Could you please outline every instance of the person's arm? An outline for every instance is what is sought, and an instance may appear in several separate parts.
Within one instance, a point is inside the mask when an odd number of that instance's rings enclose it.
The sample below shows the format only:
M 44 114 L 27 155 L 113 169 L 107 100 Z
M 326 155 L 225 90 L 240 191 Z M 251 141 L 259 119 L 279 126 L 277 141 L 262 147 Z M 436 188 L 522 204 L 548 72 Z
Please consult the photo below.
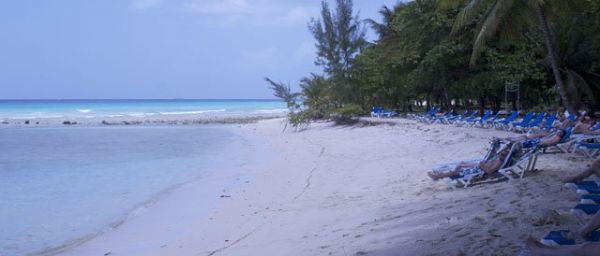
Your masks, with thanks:
M 568 182 L 578 182 L 594 174 L 596 174 L 596 176 L 600 177 L 600 160 L 596 160 L 591 166 L 582 172 L 570 177 L 565 178 L 563 181 Z
M 479 166 L 486 174 L 491 174 L 499 170 L 501 165 L 503 161 L 500 159 L 496 159 L 494 160 L 486 161 L 482 161 Z
M 585 237 L 589 236 L 593 231 L 600 228 L 600 212 L 597 212 L 590 221 L 580 229 L 580 234 Z

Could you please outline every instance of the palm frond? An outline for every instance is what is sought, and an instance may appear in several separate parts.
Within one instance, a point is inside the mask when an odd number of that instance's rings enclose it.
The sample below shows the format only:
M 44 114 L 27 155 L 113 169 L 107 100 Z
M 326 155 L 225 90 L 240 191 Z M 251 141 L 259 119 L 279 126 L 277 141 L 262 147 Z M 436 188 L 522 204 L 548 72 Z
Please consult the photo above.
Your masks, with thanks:
M 474 42 L 473 47 L 473 51 L 470 62 L 471 66 L 474 66 L 483 52 L 488 41 L 497 34 L 498 30 L 505 20 L 505 18 L 512 8 L 515 0 L 496 0 L 485 15 L 483 21 L 478 29 L 477 35 Z
M 592 87 L 588 83 L 580 74 L 573 70 L 568 69 L 569 80 L 571 81 L 572 79 L 574 89 L 579 93 L 577 94 L 582 95 L 589 100 L 593 101 L 591 102 L 596 102 L 593 91 Z
M 479 10 L 484 0 L 471 0 L 458 14 L 454 23 L 451 31 L 451 35 L 455 34 L 467 24 L 470 20 Z

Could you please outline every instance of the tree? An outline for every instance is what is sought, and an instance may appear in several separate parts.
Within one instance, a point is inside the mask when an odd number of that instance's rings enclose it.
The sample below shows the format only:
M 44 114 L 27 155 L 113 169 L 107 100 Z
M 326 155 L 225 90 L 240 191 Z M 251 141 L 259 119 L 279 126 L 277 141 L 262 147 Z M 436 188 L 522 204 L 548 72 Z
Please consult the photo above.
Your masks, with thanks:
M 353 9 L 353 4 L 352 0 L 336 0 L 336 7 L 335 12 L 331 11 L 327 2 L 324 0 L 322 2 L 321 19 L 311 19 L 308 26 L 313 35 L 316 40 L 317 54 L 316 65 L 323 66 L 326 74 L 330 76 L 337 92 L 334 98 L 338 103 L 344 103 L 352 93 L 347 81 L 350 67 L 355 56 L 366 46 L 365 33 L 365 28 L 361 23 L 358 14 L 354 16 Z
M 564 12 L 572 9 L 563 7 L 572 7 L 568 4 L 575 5 L 573 0 L 550 1 L 538 0 L 470 0 L 468 4 L 463 8 L 456 21 L 453 31 L 454 33 L 469 23 L 473 17 L 477 16 L 483 11 L 482 15 L 478 22 L 476 35 L 473 45 L 473 53 L 471 59 L 471 65 L 475 65 L 481 54 L 484 51 L 486 44 L 500 32 L 502 33 L 502 38 L 506 40 L 513 39 L 523 33 L 524 29 L 532 25 L 533 18 L 537 19 L 538 26 L 542 34 L 548 57 L 556 85 L 557 90 L 566 108 L 572 113 L 579 113 L 569 98 L 561 72 L 554 35 L 546 16 L 548 10 L 559 10 Z M 561 5 L 561 8 L 551 8 L 550 4 Z M 458 2 L 455 0 L 449 0 L 452 2 Z

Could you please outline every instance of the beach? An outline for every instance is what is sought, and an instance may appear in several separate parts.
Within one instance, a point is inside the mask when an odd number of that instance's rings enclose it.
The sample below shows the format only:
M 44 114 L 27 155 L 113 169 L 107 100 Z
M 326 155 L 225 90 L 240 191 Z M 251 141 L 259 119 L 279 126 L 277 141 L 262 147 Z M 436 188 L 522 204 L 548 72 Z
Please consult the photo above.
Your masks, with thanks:
M 187 183 L 130 214 L 123 223 L 89 240 L 50 253 L 61 255 L 515 255 L 529 236 L 539 237 L 551 230 L 577 227 L 578 221 L 568 212 L 576 199 L 575 193 L 562 187 L 560 178 L 586 167 L 589 161 L 567 154 L 545 154 L 540 156 L 536 171 L 519 180 L 483 184 L 467 188 L 452 188 L 441 182 L 433 182 L 425 173 L 439 164 L 483 155 L 490 138 L 511 135 L 503 131 L 423 124 L 401 118 L 359 126 L 335 126 L 330 123 L 314 123 L 305 131 L 284 130 L 284 119 L 273 119 L 234 127 L 235 132 L 253 146 L 253 158 L 228 170 L 221 170 L 207 181 L 201 179 Z M 215 200 L 208 213 L 202 203 L 207 199 Z

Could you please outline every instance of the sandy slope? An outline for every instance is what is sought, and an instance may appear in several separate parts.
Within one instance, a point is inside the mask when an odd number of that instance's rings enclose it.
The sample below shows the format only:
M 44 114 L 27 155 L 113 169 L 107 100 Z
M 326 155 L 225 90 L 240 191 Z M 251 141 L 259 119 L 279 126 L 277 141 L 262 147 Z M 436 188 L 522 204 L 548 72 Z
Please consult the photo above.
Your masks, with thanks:
M 302 132 L 282 132 L 282 120 L 278 119 L 243 126 L 239 132 L 250 132 L 262 137 L 272 151 L 265 159 L 250 163 L 237 170 L 251 177 L 225 192 L 229 197 L 219 199 L 220 203 L 209 216 L 202 215 L 197 203 L 203 195 L 195 194 L 201 184 L 189 184 L 131 218 L 119 228 L 65 253 L 69 255 L 515 255 L 528 235 L 538 237 L 560 225 L 564 229 L 578 224 L 568 211 L 575 203 L 575 193 L 561 188 L 560 177 L 584 168 L 589 161 L 562 154 L 550 154 L 539 157 L 538 171 L 521 180 L 480 185 L 466 189 L 450 189 L 445 184 L 432 182 L 424 173 L 439 163 L 482 155 L 490 137 L 510 135 L 500 131 L 437 125 L 426 125 L 407 120 L 394 120 L 395 124 L 364 127 L 335 127 L 325 123 L 312 125 L 310 129 Z M 235 176 L 221 178 L 236 181 Z

